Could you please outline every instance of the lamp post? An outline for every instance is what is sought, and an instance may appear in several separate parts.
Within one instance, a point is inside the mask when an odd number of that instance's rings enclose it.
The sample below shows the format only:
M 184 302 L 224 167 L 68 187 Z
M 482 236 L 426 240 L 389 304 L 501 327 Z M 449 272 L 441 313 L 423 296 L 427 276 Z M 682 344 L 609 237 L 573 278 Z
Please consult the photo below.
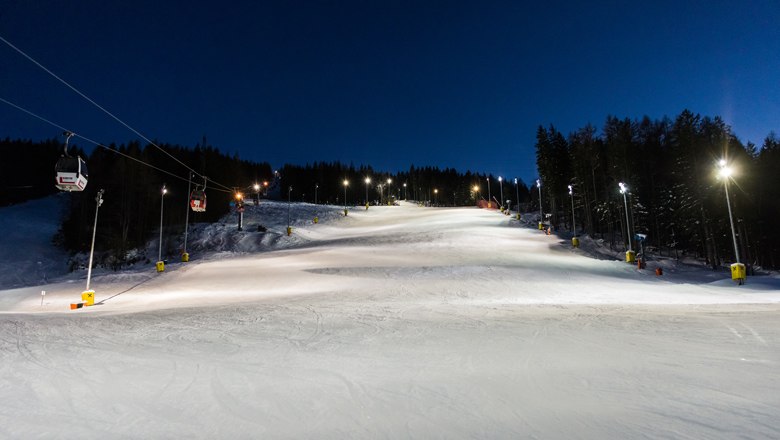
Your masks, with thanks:
M 539 230 L 543 230 L 543 215 L 542 202 L 541 183 L 540 179 L 536 179 L 536 184 L 538 189 L 539 197 L 539 201 L 540 209 L 539 207 L 540 215 L 539 222 L 538 226 Z
M 514 183 L 516 187 L 516 192 L 517 212 L 517 217 L 516 215 L 517 220 L 520 220 L 519 203 L 519 187 L 518 180 L 516 177 L 514 180 Z
M 626 262 L 631 263 L 635 262 L 635 253 L 632 249 L 632 245 L 630 225 L 630 221 L 627 202 L 627 198 L 628 188 L 623 182 L 619 182 L 619 186 L 620 192 L 623 196 L 624 200 L 624 204 L 626 215 L 626 227 L 628 242 L 628 249 L 626 253 Z
M 253 188 L 255 191 L 256 192 L 255 205 L 259 205 L 259 195 L 260 185 L 257 183 L 256 182 L 253 186 Z
M 163 223 L 163 219 L 164 197 L 167 192 L 167 188 L 164 184 L 161 190 L 161 203 L 160 228 L 159 239 L 158 260 L 156 266 L 157 272 L 164 272 L 164 263 L 162 260 L 161 251 L 162 253 L 162 245 Z
M 437 206 L 438 206 L 437 199 L 438 189 L 434 189 L 434 205 Z
M 576 229 L 575 216 L 574 208 L 573 189 L 573 185 L 568 185 L 569 194 L 571 199 L 572 211 L 572 229 L 573 235 L 572 240 L 572 244 L 575 248 L 579 246 L 579 240 L 576 233 Z
M 348 215 L 347 202 L 347 186 L 349 185 L 349 181 L 345 179 L 343 182 L 344 190 L 344 215 L 346 216 Z
M 390 186 L 392 182 L 392 180 L 393 179 L 389 178 L 387 180 L 387 201 L 388 203 L 386 204 L 390 205 L 391 193 Z
M 500 186 L 500 197 L 501 195 L 500 201 L 501 205 L 500 208 L 503 213 L 503 205 L 504 201 L 503 194 L 503 184 L 502 186 L 503 179 L 500 175 L 498 178 L 498 179 Z
M 187 198 L 186 200 L 187 204 L 185 216 L 185 230 L 183 248 L 183 252 L 181 258 L 182 262 L 189 262 L 189 255 L 187 251 L 188 237 L 188 228 L 189 220 L 188 222 L 191 201 L 190 198 L 192 194 L 191 191 L 191 181 L 194 174 L 190 173 L 188 179 L 188 183 Z
M 317 224 L 319 219 L 318 216 L 318 204 L 317 206 L 318 200 L 317 198 L 318 194 L 318 185 L 319 184 L 315 183 L 315 194 L 314 198 L 315 208 L 315 212 L 314 223 Z
M 408 200 L 407 191 L 407 183 L 403 183 L 404 193 L 404 200 Z
M 733 219 L 728 188 L 728 182 L 733 172 L 733 171 L 728 165 L 725 159 L 721 159 L 719 162 L 719 176 L 723 179 L 731 230 L 736 262 L 731 265 L 731 269 L 732 279 L 736 281 L 741 285 L 745 283 L 746 274 L 745 265 L 740 262 L 740 258 Z
M 90 306 L 94 305 L 94 290 L 90 289 L 92 267 L 97 224 L 99 209 L 103 202 L 102 196 L 105 190 L 101 189 L 97 192 L 96 200 L 96 210 L 91 245 L 88 268 L 86 287 L 85 291 L 82 292 L 82 299 L 85 303 L 85 305 Z
M 489 209 L 492 203 L 491 193 L 490 182 L 490 178 L 488 177 L 486 178 L 489 196 L 488 197 L 488 207 Z
M 290 236 L 292 231 L 291 226 L 291 192 L 293 188 L 292 186 L 289 186 L 288 191 L 288 206 L 287 227 L 287 235 Z
M 366 191 L 366 198 L 365 196 L 366 204 L 366 211 L 369 207 L 368 190 L 368 187 L 371 181 L 371 179 L 370 177 L 366 177 L 365 179 Z
M 237 230 L 242 232 L 243 228 L 243 220 L 244 204 L 243 193 L 237 192 L 235 196 L 236 200 L 236 208 L 238 215 L 238 221 Z

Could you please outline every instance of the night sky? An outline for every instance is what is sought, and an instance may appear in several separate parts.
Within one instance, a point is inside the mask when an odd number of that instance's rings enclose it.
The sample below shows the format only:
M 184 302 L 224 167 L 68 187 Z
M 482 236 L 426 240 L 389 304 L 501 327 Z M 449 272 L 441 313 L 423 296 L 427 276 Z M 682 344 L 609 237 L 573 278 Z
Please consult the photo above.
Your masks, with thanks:
M 164 1 L 153 2 L 0 0 L 0 34 L 144 135 L 157 141 L 193 146 L 206 136 L 210 144 L 244 159 L 269 162 L 275 166 L 337 160 L 389 171 L 407 170 L 410 164 L 457 168 L 532 181 L 536 176 L 534 143 L 537 126 L 551 124 L 566 133 L 590 123 L 600 128 L 608 114 L 629 118 L 675 116 L 686 108 L 703 115 L 723 117 L 742 141 L 760 145 L 771 130 L 780 131 L 780 4 L 776 0 L 758 1 L 589 2 L 453 1 Z M 0 42 L 0 96 L 96 141 L 124 143 L 139 138 L 6 45 Z M 58 136 L 61 131 L 0 102 L 0 137 L 46 139 Z

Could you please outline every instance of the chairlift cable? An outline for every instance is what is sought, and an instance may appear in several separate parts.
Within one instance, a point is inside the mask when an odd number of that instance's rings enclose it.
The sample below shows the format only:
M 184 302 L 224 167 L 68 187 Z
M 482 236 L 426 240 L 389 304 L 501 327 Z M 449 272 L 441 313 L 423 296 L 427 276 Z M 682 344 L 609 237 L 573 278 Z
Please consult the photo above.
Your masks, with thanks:
M 55 127 L 65 132 L 73 133 L 73 135 L 97 146 L 134 161 L 173 177 L 181 180 L 186 181 L 187 179 L 134 157 L 117 150 L 104 145 L 83 135 L 77 134 L 70 130 L 30 111 L 19 106 L 1 97 L 0 100 L 1 101 L 23 112 Z M 227 193 L 232 193 L 232 190 L 226 190 L 218 188 L 213 188 L 215 190 Z
M 66 81 L 44 66 L 22 50 L 11 43 L 0 35 L 0 40 L 56 79 L 86 100 L 95 106 L 115 120 L 159 150 L 186 168 L 191 172 L 201 177 L 205 177 L 190 167 L 162 148 L 125 122 L 103 107 Z M 231 188 L 218 182 L 212 181 L 212 182 L 226 189 Z

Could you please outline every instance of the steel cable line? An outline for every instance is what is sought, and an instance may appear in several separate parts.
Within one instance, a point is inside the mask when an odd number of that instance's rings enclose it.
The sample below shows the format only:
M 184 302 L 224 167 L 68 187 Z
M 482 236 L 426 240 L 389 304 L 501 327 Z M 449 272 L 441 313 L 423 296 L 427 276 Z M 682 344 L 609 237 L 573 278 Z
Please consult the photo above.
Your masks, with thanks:
M 47 123 L 61 130 L 74 133 L 74 136 L 78 137 L 97 146 L 139 163 L 173 177 L 185 181 L 189 181 L 188 179 L 153 165 L 140 159 L 136 158 L 104 145 L 85 136 L 76 133 L 71 130 L 64 127 L 36 114 L 7 100 L 1 97 L 0 96 L 0 101 L 42 121 Z M 219 188 L 214 188 L 214 190 L 229 193 L 233 193 L 233 191 Z
M 56 79 L 86 100 L 134 133 L 186 168 L 192 173 L 204 179 L 208 177 L 197 172 L 186 164 L 182 162 L 132 127 L 113 114 L 66 81 L 44 66 L 22 50 L 1 36 L 0 40 Z M 210 182 L 226 189 L 230 190 L 231 188 L 218 182 L 209 179 Z

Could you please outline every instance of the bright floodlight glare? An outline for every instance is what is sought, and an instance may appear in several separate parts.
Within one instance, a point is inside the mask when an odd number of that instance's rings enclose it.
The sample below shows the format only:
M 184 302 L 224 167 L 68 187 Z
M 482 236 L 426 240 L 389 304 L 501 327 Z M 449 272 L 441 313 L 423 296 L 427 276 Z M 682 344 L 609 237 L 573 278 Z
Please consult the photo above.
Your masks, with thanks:
M 625 193 L 627 191 L 627 187 L 623 182 L 619 182 L 620 191 L 621 193 Z
M 259 184 L 255 183 L 253 186 L 253 188 L 256 190 L 254 191 L 258 191 L 260 187 Z
M 501 176 L 499 176 L 498 179 L 499 183 L 500 182 L 503 180 Z
M 573 185 L 568 185 L 569 194 L 571 195 L 573 191 L 572 186 Z
M 721 167 L 725 167 L 727 163 L 725 159 L 721 159 L 719 162 L 719 166 Z
M 720 169 L 719 174 L 722 177 L 730 177 L 732 173 L 732 169 L 729 167 L 725 166 Z
M 438 189 L 434 189 L 434 192 L 435 194 L 438 193 Z
M 162 189 L 162 193 L 163 195 L 167 193 L 167 191 L 166 187 L 163 187 Z
M 387 181 L 388 184 L 391 184 L 392 183 L 392 179 L 390 178 L 388 178 Z
M 235 198 L 239 200 L 243 197 L 241 193 L 239 192 L 240 193 L 236 193 Z
M 539 179 L 537 179 L 536 182 L 537 187 L 540 187 L 541 185 L 541 183 Z
M 348 180 L 344 180 L 343 183 L 344 186 L 348 186 L 349 183 Z
M 365 180 L 366 185 L 367 184 L 371 182 L 370 176 L 369 178 L 368 176 Z
M 479 187 L 475 185 L 473 188 L 473 189 L 476 193 L 479 189 Z
M 514 178 L 514 184 L 517 184 L 518 183 L 518 179 L 516 178 Z

